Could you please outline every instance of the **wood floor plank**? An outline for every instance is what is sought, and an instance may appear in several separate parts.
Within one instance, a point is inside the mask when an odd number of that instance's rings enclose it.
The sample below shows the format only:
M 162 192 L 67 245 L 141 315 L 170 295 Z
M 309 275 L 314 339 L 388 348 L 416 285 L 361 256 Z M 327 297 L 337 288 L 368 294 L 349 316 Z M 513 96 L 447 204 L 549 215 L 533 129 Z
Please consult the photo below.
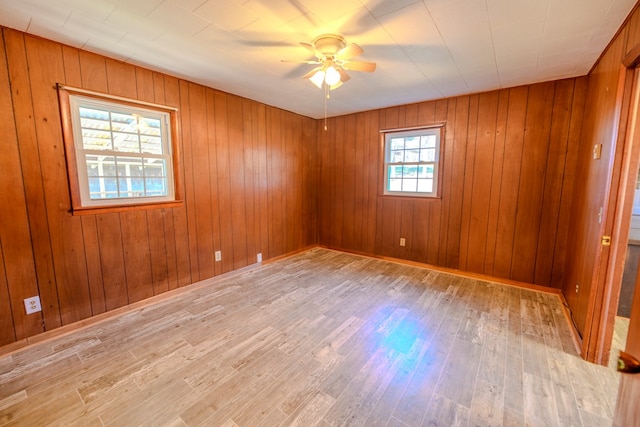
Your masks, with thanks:
M 159 301 L 0 358 L 0 425 L 39 425 L 96 426 L 111 425 L 222 426 L 226 427 L 312 425 L 409 426 L 568 425 L 601 426 L 611 422 L 614 392 L 619 378 L 614 369 L 587 364 L 577 356 L 560 300 L 555 295 L 329 250 L 316 248 L 273 263 L 206 281 Z

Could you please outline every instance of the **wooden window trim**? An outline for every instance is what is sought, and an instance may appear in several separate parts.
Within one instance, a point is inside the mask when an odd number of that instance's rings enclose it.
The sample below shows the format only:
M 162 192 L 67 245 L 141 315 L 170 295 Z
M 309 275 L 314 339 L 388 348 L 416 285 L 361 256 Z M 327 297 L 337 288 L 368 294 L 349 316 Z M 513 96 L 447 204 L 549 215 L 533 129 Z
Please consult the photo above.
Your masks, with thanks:
M 178 207 L 184 204 L 182 192 L 181 171 L 181 159 L 178 140 L 179 132 L 178 125 L 179 121 L 177 108 L 100 93 L 58 84 L 57 85 L 67 169 L 71 202 L 70 211 L 73 215 L 81 215 L 118 212 L 149 209 Z M 83 206 L 81 200 L 81 193 L 78 175 L 78 165 L 76 157 L 76 151 L 72 121 L 72 115 L 70 97 L 76 95 L 91 97 L 99 101 L 115 102 L 134 108 L 143 108 L 155 110 L 168 114 L 170 126 L 174 193 L 174 200 L 167 201 L 130 204 L 114 204 L 102 206 Z

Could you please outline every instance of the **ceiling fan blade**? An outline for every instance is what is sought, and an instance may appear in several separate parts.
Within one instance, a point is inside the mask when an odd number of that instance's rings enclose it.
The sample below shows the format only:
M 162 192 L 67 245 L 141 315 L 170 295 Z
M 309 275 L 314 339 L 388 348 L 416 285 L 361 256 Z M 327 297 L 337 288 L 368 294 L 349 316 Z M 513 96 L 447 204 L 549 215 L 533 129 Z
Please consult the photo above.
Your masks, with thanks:
M 360 55 L 363 53 L 363 49 L 359 45 L 352 43 L 339 50 L 335 55 L 336 59 L 345 61 Z
M 321 64 L 321 62 L 319 61 L 304 61 L 290 60 L 282 59 L 281 62 L 286 63 L 290 63 L 307 64 L 311 65 L 314 64 Z
M 314 46 L 308 43 L 300 42 L 300 45 L 304 47 L 308 50 L 315 56 L 319 59 L 322 59 L 324 56 L 321 52 L 317 50 Z
M 340 67 L 336 67 L 336 68 L 340 75 L 340 82 L 343 83 L 348 82 L 346 81 L 350 80 L 350 77 L 343 68 Z
M 360 71 L 367 72 L 371 72 L 375 71 L 376 67 L 376 63 L 371 62 L 359 61 L 348 61 L 343 64 L 343 67 L 347 70 Z
M 307 73 L 303 76 L 302 77 L 303 79 L 307 79 L 312 77 L 317 71 L 321 71 L 322 69 L 322 67 L 316 67 Z

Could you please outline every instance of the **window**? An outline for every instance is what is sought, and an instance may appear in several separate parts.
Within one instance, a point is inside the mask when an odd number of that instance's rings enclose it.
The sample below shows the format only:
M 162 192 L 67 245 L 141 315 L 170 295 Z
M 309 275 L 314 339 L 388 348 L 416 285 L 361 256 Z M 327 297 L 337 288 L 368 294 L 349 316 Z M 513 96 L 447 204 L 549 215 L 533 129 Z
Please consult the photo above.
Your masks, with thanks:
M 419 197 L 438 197 L 442 128 L 436 127 L 384 133 L 384 195 L 397 195 Z
M 176 164 L 172 142 L 172 110 L 152 107 L 148 105 L 65 92 L 61 98 L 68 107 L 68 112 L 63 107 L 63 121 L 71 187 L 72 200 L 74 209 L 138 205 L 164 203 L 176 201 L 174 171 Z

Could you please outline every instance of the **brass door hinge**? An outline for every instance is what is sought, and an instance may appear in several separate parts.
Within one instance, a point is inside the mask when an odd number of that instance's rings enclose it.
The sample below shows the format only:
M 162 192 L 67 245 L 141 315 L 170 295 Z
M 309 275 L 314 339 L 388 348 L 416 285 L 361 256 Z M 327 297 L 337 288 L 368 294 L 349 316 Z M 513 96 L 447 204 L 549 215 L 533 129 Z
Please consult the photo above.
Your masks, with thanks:
M 611 236 L 602 236 L 601 240 L 601 244 L 604 246 L 610 246 L 611 244 Z

